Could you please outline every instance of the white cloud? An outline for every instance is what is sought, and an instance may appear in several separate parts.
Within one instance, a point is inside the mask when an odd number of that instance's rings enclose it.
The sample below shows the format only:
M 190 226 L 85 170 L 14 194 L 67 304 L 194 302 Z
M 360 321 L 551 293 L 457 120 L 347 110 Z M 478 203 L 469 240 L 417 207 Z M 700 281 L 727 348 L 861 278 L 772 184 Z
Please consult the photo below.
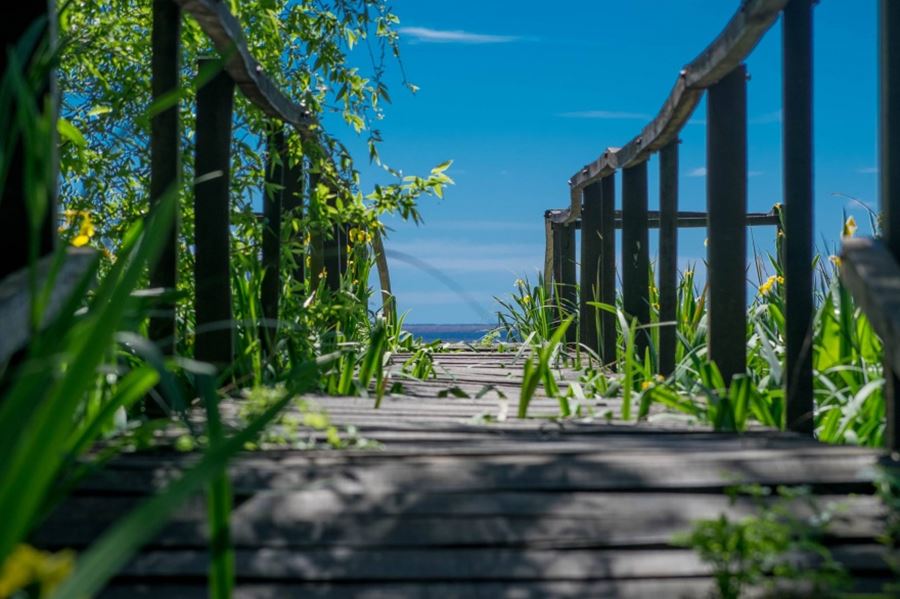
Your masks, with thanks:
M 707 174 L 707 167 L 698 167 L 689 171 L 686 176 L 689 177 L 705 177 Z
M 649 114 L 641 113 L 603 110 L 590 110 L 586 111 L 580 111 L 560 113 L 556 116 L 567 118 L 592 119 L 615 120 L 649 120 L 653 117 Z
M 864 167 L 856 170 L 857 173 L 862 174 L 875 174 L 879 173 L 879 168 L 877 167 Z
M 408 36 L 417 42 L 430 43 L 486 44 L 509 43 L 518 41 L 522 38 L 516 36 L 512 36 L 474 33 L 461 30 L 442 30 L 423 27 L 403 27 L 398 30 L 403 35 Z

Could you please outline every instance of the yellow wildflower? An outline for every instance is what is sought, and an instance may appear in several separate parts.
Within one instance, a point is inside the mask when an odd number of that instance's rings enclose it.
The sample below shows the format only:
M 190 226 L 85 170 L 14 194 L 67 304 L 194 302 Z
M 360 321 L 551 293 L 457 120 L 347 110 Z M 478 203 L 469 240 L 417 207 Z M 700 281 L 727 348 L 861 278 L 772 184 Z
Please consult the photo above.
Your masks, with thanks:
M 844 224 L 842 233 L 842 237 L 853 237 L 858 228 L 857 224 L 853 216 L 849 216 L 846 220 Z
M 525 286 L 525 284 L 523 280 L 521 279 L 516 279 L 515 283 L 514 283 L 517 288 L 521 288 Z
M 0 597 L 9 597 L 18 591 L 36 584 L 40 587 L 40 596 L 49 596 L 70 574 L 74 565 L 74 553 L 70 551 L 62 551 L 56 554 L 38 550 L 28 545 L 21 544 L 14 549 L 0 569 Z
M 527 304 L 529 304 L 530 303 L 532 298 L 531 297 L 530 295 L 524 295 L 522 298 L 522 303 Z
M 831 255 L 829 258 L 831 262 L 835 267 L 840 268 L 841 264 L 841 259 L 840 257 L 835 255 Z
M 652 386 L 653 386 L 653 382 L 648 380 L 647 381 L 643 381 L 641 384 L 641 390 L 644 391 L 648 389 Z
M 81 222 L 79 227 L 79 231 L 72 241 L 72 245 L 76 247 L 81 247 L 89 243 L 91 238 L 95 235 L 96 231 L 89 214 L 86 212 L 80 212 Z
M 770 293 L 773 288 L 776 284 L 783 285 L 784 283 L 784 278 L 781 276 L 771 275 L 759 288 L 759 292 L 763 295 Z

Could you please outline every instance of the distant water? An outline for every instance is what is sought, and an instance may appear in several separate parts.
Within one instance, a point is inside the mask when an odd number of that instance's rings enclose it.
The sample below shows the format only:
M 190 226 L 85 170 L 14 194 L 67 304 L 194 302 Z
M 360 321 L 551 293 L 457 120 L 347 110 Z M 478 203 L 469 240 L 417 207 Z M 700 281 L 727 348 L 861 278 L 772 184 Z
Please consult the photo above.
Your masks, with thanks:
M 482 339 L 496 325 L 482 324 L 406 324 L 404 329 L 417 338 L 421 339 L 426 343 L 437 340 L 450 343 L 461 342 L 476 342 Z

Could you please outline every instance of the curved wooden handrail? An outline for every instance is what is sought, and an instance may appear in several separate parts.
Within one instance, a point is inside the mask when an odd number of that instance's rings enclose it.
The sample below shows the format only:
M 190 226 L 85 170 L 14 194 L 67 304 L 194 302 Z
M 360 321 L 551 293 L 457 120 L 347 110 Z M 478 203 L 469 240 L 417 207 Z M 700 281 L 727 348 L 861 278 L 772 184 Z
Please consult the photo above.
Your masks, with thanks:
M 268 116 L 282 121 L 296 129 L 301 136 L 310 137 L 318 121 L 301 106 L 291 101 L 265 73 L 262 67 L 249 50 L 241 25 L 228 9 L 226 3 L 214 0 L 175 0 L 183 10 L 194 18 L 225 59 L 225 69 L 245 96 Z
M 641 133 L 621 148 L 607 148 L 598 159 L 585 166 L 568 181 L 574 193 L 617 170 L 638 164 L 648 159 L 651 154 L 677 139 L 678 134 L 687 122 L 700 100 L 704 91 L 740 64 L 753 49 L 776 20 L 789 0 L 744 0 L 737 12 L 716 39 L 696 58 L 681 70 L 675 85 L 655 119 L 644 128 Z M 566 216 L 570 222 L 580 216 L 580 194 L 572 193 L 572 206 Z

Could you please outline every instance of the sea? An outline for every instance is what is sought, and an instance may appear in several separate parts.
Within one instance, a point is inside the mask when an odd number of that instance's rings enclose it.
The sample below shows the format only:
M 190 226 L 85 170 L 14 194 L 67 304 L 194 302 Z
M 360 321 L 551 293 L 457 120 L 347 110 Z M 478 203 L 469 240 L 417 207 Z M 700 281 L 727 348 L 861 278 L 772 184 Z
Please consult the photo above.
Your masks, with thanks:
M 405 324 L 404 329 L 414 336 L 427 343 L 438 340 L 448 343 L 472 343 L 477 342 L 484 338 L 487 333 L 494 329 L 497 325 L 487 324 Z

